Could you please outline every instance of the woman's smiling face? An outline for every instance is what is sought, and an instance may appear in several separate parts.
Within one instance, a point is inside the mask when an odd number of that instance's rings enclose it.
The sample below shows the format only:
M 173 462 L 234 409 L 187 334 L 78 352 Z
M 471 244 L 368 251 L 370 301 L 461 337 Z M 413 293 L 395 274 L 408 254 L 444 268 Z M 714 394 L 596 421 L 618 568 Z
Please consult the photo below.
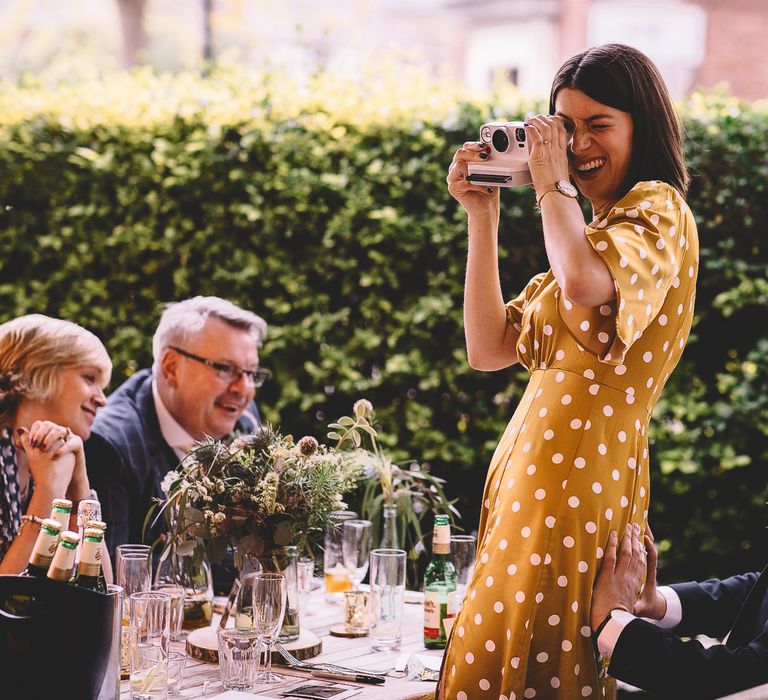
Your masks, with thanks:
M 568 154 L 570 173 L 582 194 L 590 200 L 595 213 L 600 212 L 621 196 L 624 183 L 631 163 L 634 125 L 630 114 L 597 102 L 579 90 L 564 87 L 557 94 L 555 101 L 556 115 L 563 118 L 569 135 Z

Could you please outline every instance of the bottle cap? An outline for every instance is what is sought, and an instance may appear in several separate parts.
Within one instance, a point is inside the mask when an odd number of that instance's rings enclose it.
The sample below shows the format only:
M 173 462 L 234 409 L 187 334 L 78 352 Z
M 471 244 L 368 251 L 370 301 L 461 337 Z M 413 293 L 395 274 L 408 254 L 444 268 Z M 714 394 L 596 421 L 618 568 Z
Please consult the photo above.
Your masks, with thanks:
M 46 518 L 41 522 L 41 527 L 50 530 L 55 530 L 56 534 L 60 533 L 61 528 L 61 524 L 57 520 L 50 518 Z
M 86 528 L 93 528 L 98 529 L 103 532 L 107 529 L 107 524 L 103 521 L 96 519 L 87 521 L 89 522 L 84 523 Z
M 76 545 L 80 542 L 80 536 L 78 533 L 71 531 L 66 531 L 61 534 L 61 541 Z
M 65 509 L 71 511 L 72 507 L 72 502 L 68 499 L 58 498 L 53 500 L 52 504 L 52 508 L 56 508 Z
M 95 528 L 86 528 L 84 531 L 84 537 L 97 539 L 101 541 L 104 535 L 102 530 Z

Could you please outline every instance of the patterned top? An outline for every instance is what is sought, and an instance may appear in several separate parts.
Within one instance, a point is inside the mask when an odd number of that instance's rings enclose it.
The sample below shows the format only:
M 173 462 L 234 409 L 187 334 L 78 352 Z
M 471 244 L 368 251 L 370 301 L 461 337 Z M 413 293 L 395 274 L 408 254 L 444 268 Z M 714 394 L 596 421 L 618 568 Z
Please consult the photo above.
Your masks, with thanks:
M 0 432 L 0 488 L 2 492 L 0 499 L 0 560 L 4 557 L 7 550 L 19 531 L 22 512 L 22 506 L 17 471 L 16 453 L 10 429 L 5 429 Z

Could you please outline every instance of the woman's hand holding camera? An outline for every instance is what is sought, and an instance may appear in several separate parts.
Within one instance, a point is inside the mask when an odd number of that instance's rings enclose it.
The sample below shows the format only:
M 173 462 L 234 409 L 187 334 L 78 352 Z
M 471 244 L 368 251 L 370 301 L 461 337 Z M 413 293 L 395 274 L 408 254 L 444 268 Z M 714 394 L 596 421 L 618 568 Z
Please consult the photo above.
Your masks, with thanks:
M 482 162 L 488 158 L 490 148 L 486 143 L 474 142 L 467 142 L 457 150 L 450 166 L 446 180 L 450 194 L 459 202 L 466 211 L 469 217 L 484 216 L 491 215 L 498 218 L 499 206 L 499 197 L 498 188 L 489 187 L 485 185 L 476 185 L 467 180 L 469 162 Z
M 569 139 L 564 120 L 557 116 L 540 114 L 527 119 L 525 123 L 526 136 L 530 145 L 529 158 L 529 167 L 534 187 L 537 192 L 561 180 L 569 180 L 569 166 L 567 154 Z

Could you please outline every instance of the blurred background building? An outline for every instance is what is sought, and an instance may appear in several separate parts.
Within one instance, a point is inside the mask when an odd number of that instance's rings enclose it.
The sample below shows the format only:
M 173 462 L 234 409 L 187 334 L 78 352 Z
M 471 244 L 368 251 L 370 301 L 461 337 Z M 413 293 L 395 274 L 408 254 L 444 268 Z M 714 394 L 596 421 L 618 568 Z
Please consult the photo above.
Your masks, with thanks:
M 631 44 L 647 53 L 658 64 L 674 96 L 682 97 L 694 90 L 728 83 L 732 94 L 750 100 L 768 97 L 768 2 L 764 0 L 66 0 L 0 0 L 0 75 L 15 80 L 26 71 L 53 70 L 64 76 L 85 66 L 101 69 L 146 63 L 162 70 L 203 69 L 207 62 L 234 55 L 253 66 L 267 65 L 298 74 L 324 69 L 354 72 L 361 63 L 394 52 L 404 61 L 420 63 L 437 73 L 458 79 L 471 88 L 484 89 L 498 81 L 511 82 L 530 94 L 545 95 L 556 69 L 567 57 L 590 46 L 615 41 Z

